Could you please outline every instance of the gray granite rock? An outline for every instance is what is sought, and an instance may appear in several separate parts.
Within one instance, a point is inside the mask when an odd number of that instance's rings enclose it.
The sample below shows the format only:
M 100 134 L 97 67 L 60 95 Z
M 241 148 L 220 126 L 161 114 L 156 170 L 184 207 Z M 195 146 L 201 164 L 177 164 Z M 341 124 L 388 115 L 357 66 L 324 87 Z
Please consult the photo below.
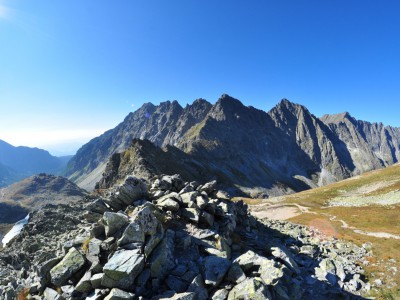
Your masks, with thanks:
M 205 280 L 205 285 L 217 286 L 220 284 L 228 270 L 231 264 L 229 260 L 225 258 L 213 256 L 208 256 L 204 259 L 203 266 L 203 276 Z
M 120 250 L 115 252 L 105 265 L 103 269 L 104 275 L 102 281 L 102 285 L 106 287 L 114 288 L 118 288 L 126 290 L 132 289 L 135 278 L 140 274 L 144 267 L 144 256 L 136 253 L 138 251 L 130 250 Z
M 51 281 L 54 285 L 59 286 L 63 285 L 69 278 L 83 267 L 86 261 L 84 256 L 75 248 L 71 248 L 64 258 L 55 266 L 50 270 Z

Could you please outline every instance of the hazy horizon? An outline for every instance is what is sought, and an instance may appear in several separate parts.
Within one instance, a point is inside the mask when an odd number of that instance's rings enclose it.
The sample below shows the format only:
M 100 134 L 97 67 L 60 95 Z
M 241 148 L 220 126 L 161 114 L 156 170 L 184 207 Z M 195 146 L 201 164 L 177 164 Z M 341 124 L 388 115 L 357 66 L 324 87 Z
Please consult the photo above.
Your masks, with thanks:
M 51 154 L 55 156 L 60 156 L 75 155 L 79 148 L 94 138 L 99 136 L 108 130 L 115 128 L 118 124 L 122 122 L 126 116 L 125 116 L 119 120 L 116 120 L 115 124 L 108 128 L 100 129 L 90 129 L 68 130 L 59 130 L 45 129 L 26 132 L 21 132 L 11 135 L 3 134 L 0 139 L 14 146 L 24 146 L 46 150 Z M 374 122 L 369 120 L 363 120 L 356 117 L 352 112 L 348 112 L 353 117 L 361 121 Z M 278 104 L 281 99 L 280 99 L 268 109 L 263 111 L 267 112 Z M 182 103 L 177 99 L 178 103 L 183 107 L 188 104 L 191 104 L 195 99 L 192 102 Z M 317 115 L 312 111 L 309 112 L 321 118 L 325 113 Z M 346 111 L 339 111 L 331 114 L 343 113 Z M 218 100 L 211 101 L 204 99 L 213 104 Z M 382 122 L 385 126 L 394 126 L 391 124 L 386 124 Z M 152 103 L 155 105 L 159 105 L 161 103 Z M 133 110 L 132 112 L 136 111 L 139 107 Z M 165 100 L 169 102 L 174 100 Z M 295 103 L 297 104 L 304 105 L 301 103 Z M 254 108 L 260 109 L 258 106 Z M 289 99 L 287 100 L 294 102 Z M 235 98 L 232 94 L 231 96 Z M 244 102 L 243 104 L 247 106 Z

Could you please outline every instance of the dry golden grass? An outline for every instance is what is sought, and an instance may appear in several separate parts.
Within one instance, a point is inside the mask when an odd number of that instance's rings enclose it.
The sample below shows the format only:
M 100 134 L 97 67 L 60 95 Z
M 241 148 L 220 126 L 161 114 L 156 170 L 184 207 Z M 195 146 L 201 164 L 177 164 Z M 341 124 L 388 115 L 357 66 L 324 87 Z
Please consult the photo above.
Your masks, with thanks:
M 85 253 L 87 252 L 89 248 L 89 244 L 91 240 L 91 238 L 87 238 L 87 240 L 86 238 L 82 244 L 81 248 L 84 252 Z
M 388 238 L 381 238 L 358 233 L 351 228 L 344 228 L 342 220 L 349 226 L 369 233 L 378 232 L 400 235 L 400 204 L 386 205 L 373 205 L 357 207 L 353 206 L 348 207 L 340 206 L 328 207 L 329 201 L 339 197 L 350 203 L 357 196 L 359 200 L 364 197 L 384 195 L 390 192 L 396 193 L 400 191 L 400 164 L 374 171 L 352 178 L 326 186 L 274 199 L 257 199 L 239 198 L 234 200 L 242 200 L 251 206 L 263 203 L 278 203 L 284 205 L 297 204 L 308 208 L 310 213 L 304 212 L 289 220 L 295 223 L 317 227 L 326 234 L 342 239 L 351 241 L 359 245 L 366 243 L 372 243 L 373 257 L 368 258 L 370 264 L 365 267 L 368 277 L 373 281 L 378 273 L 388 280 L 393 282 L 395 286 L 389 289 L 383 288 L 373 295 L 380 299 L 400 299 L 400 239 Z M 398 273 L 389 273 L 390 266 L 395 266 L 399 269 Z M 389 259 L 395 259 L 396 263 L 390 264 Z
M 26 300 L 28 299 L 29 289 L 30 288 L 24 288 L 17 296 L 17 300 Z

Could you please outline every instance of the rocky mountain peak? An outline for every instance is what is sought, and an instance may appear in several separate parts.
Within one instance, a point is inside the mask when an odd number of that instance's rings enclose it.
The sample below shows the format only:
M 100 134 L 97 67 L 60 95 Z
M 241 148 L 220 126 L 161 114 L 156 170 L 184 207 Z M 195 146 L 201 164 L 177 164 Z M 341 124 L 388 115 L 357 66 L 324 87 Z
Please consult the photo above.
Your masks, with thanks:
M 305 106 L 292 102 L 285 98 L 283 98 L 271 111 L 285 112 L 289 112 L 293 114 L 300 111 L 304 111 L 308 112 L 308 110 Z
M 323 115 L 320 119 L 322 121 L 326 124 L 332 124 L 330 123 L 338 124 L 344 122 L 346 121 L 344 120 L 350 120 L 348 121 L 354 122 L 355 120 L 350 114 L 349 112 L 341 112 L 343 113 L 333 114 L 327 114 Z
M 159 107 L 160 111 L 171 110 L 176 110 L 180 111 L 184 109 L 182 107 L 177 100 L 172 100 L 174 101 L 167 100 L 169 101 L 161 102 L 159 105 Z
M 82 147 L 72 160 L 67 175 L 87 189 L 93 189 L 95 183 L 100 180 L 109 159 L 113 154 L 122 152 L 130 148 L 133 138 L 146 139 L 158 147 L 174 146 L 174 156 L 153 148 L 150 155 L 135 152 L 141 160 L 130 160 L 136 167 L 123 167 L 127 171 L 138 171 L 142 174 L 156 174 L 162 170 L 153 163 L 157 161 L 164 163 L 175 158 L 185 163 L 175 167 L 177 173 L 183 174 L 185 169 L 194 174 L 195 165 L 201 164 L 201 169 L 209 169 L 212 176 L 216 176 L 231 186 L 239 186 L 246 194 L 264 196 L 278 195 L 322 185 L 370 170 L 392 164 L 400 159 L 400 130 L 355 120 L 347 113 L 336 116 L 325 116 L 318 120 L 305 106 L 283 99 L 268 113 L 243 104 L 238 100 L 224 93 L 213 106 L 204 99 L 198 99 L 183 109 L 176 101 L 166 101 L 157 106 L 147 104 L 115 128 Z M 347 121 L 338 126 L 330 122 L 342 119 Z M 169 173 L 164 168 L 162 173 Z
M 287 126 L 292 127 L 296 126 L 299 121 L 304 122 L 305 119 L 315 118 L 308 110 L 305 106 L 298 104 L 292 102 L 286 99 L 282 99 L 275 107 L 268 112 L 268 113 L 274 121 L 277 127 L 282 128 Z
M 241 101 L 232 97 L 227 94 L 223 94 L 218 100 L 215 105 L 216 106 L 218 106 L 219 105 L 224 107 L 229 106 L 233 106 L 239 108 L 243 107 L 244 106 Z
M 187 104 L 185 108 L 186 115 L 190 115 L 196 119 L 196 121 L 205 117 L 205 116 L 209 111 L 212 107 L 213 105 L 206 100 L 201 98 L 195 100 L 192 104 Z
M 215 119 L 219 121 L 229 119 L 234 119 L 239 117 L 242 112 L 247 110 L 248 108 L 242 104 L 242 102 L 226 94 L 223 94 L 218 100 L 211 110 L 210 116 Z

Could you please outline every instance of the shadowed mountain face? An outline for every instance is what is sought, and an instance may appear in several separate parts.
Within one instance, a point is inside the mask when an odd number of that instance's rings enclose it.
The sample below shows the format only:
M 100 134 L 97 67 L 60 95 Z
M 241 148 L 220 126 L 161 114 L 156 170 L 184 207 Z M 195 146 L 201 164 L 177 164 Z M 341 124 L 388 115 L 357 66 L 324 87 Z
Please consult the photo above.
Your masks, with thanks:
M 0 187 L 11 184 L 31 175 L 43 172 L 55 174 L 61 173 L 66 166 L 70 157 L 54 157 L 44 150 L 36 148 L 24 147 L 15 147 L 1 140 L 0 141 Z
M 106 167 L 108 159 L 114 154 L 140 144 L 132 144 L 132 138 L 147 139 L 159 147 L 169 146 L 169 152 L 174 151 L 176 157 L 165 156 L 166 151 L 157 150 L 163 159 L 181 161 L 179 168 L 194 176 L 187 180 L 198 179 L 193 174 L 201 170 L 200 174 L 209 174 L 229 186 L 234 186 L 243 192 L 252 196 L 269 196 L 289 193 L 334 182 L 366 171 L 383 167 L 397 162 L 400 156 L 400 129 L 356 120 L 348 114 L 325 116 L 319 119 L 310 113 L 305 107 L 291 102 L 285 99 L 268 112 L 244 106 L 240 101 L 224 94 L 214 105 L 200 99 L 183 108 L 176 101 L 162 103 L 158 106 L 146 103 L 137 111 L 128 115 L 124 121 L 115 128 L 94 139 L 82 147 L 69 163 L 67 175 L 82 186 L 90 189 L 99 181 Z M 134 171 L 147 168 L 140 163 L 144 160 L 151 164 L 156 159 L 145 151 L 141 151 L 139 159 L 125 160 L 125 164 L 137 164 L 131 167 L 117 166 Z M 109 177 L 112 164 L 119 160 L 114 156 L 114 162 L 110 162 L 105 175 Z M 162 169 L 162 173 L 177 173 Z M 197 166 L 196 172 L 193 173 L 193 165 Z M 152 174 L 159 171 L 150 168 Z M 107 185 L 104 178 L 102 186 Z M 131 149 L 131 153 L 138 153 Z

